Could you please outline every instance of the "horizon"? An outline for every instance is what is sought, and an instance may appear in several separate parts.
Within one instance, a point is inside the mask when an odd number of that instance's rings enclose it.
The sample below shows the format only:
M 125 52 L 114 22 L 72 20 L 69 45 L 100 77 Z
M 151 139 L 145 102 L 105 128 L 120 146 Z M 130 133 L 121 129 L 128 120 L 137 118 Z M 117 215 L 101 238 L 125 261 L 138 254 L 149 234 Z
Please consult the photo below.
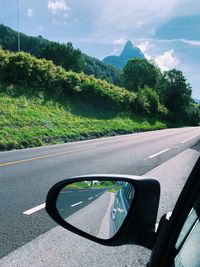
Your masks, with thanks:
M 72 42 L 73 46 L 90 56 L 95 57 L 101 60 L 107 56 L 112 55 L 119 55 L 128 40 L 129 40 L 142 51 L 147 59 L 154 59 L 156 63 L 163 71 L 175 68 L 181 70 L 192 87 L 192 97 L 200 100 L 200 91 L 199 87 L 200 79 L 199 73 L 200 65 L 200 29 L 198 26 L 200 23 L 200 6 L 193 0 L 189 3 L 185 0 L 169 0 L 167 3 L 163 0 L 160 1 L 156 0 L 150 5 L 145 1 L 126 1 L 120 0 L 116 3 L 112 0 L 107 3 L 103 0 L 93 2 L 89 0 L 82 2 L 75 0 L 46 0 L 42 1 L 36 0 L 18 0 L 20 18 L 19 31 L 31 36 L 41 36 L 46 39 L 62 43 Z M 8 0 L 4 3 L 4 7 L 0 12 L 0 23 L 17 31 L 17 0 L 13 5 L 13 1 Z

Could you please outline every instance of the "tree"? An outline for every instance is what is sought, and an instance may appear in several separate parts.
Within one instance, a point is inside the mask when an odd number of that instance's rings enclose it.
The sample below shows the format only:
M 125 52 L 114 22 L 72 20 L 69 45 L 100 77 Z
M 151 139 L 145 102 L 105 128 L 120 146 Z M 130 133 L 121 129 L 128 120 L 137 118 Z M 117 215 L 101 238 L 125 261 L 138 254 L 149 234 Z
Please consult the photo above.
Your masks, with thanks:
M 167 71 L 162 75 L 162 77 L 159 82 L 158 88 L 158 92 L 161 98 L 161 102 L 164 104 L 169 111 L 172 119 L 177 121 L 178 120 L 184 121 L 187 109 L 190 105 L 191 99 L 191 84 L 187 83 L 186 79 L 181 71 L 174 69 Z
M 135 101 L 136 109 L 139 113 L 150 114 L 158 114 L 159 109 L 160 105 L 159 96 L 157 92 L 151 88 L 147 87 L 145 87 L 142 89 L 138 91 L 136 99 Z
M 73 47 L 72 43 L 68 42 L 67 44 L 61 44 L 54 42 L 50 42 L 47 46 L 42 49 L 41 48 L 40 57 L 46 58 L 44 59 L 52 60 L 54 64 L 59 65 L 66 69 L 67 70 L 71 70 L 77 72 L 78 72 L 82 71 L 83 67 L 83 60 L 82 55 L 80 50 L 78 49 L 73 48 Z
M 93 58 L 87 55 L 83 54 L 84 65 L 83 72 L 88 75 L 93 75 L 97 78 L 101 79 L 105 79 L 107 81 L 116 85 L 121 85 L 121 79 L 120 74 L 121 76 L 121 71 L 111 65 L 109 65 L 95 58 Z
M 187 124 L 192 126 L 196 126 L 200 125 L 200 105 L 198 104 L 190 103 L 190 107 L 187 109 L 186 116 L 186 120 Z
M 153 87 L 151 88 L 155 87 L 156 81 L 157 81 L 158 71 L 157 67 L 145 59 L 140 59 L 134 58 L 130 60 L 129 60 L 126 65 L 123 69 L 123 81 L 124 85 L 128 90 L 137 92 L 140 89 L 145 87 L 146 86 Z

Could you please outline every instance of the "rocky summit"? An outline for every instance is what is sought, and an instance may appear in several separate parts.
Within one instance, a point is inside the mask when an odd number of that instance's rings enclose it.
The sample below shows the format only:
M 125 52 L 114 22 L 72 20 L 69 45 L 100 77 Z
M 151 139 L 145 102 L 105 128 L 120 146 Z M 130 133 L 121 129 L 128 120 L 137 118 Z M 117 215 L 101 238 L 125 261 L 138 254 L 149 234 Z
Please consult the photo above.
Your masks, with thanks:
M 110 64 L 120 69 L 121 69 L 126 65 L 127 61 L 131 59 L 132 58 L 137 58 L 144 59 L 145 57 L 141 50 L 137 47 L 133 45 L 131 41 L 127 41 L 124 47 L 124 48 L 119 56 L 109 56 L 104 58 L 103 61 L 104 62 L 108 64 Z

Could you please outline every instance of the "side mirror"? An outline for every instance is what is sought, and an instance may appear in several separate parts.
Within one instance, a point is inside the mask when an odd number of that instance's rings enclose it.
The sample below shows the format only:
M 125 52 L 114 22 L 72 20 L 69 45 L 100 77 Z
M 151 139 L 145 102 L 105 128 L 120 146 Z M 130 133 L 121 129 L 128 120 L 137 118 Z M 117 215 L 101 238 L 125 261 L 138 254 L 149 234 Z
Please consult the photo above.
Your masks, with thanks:
M 155 227 L 159 202 L 160 192 L 160 185 L 157 180 L 150 178 L 142 178 L 135 176 L 109 175 L 91 175 L 89 176 L 83 176 L 67 179 L 58 183 L 51 188 L 48 193 L 46 203 L 46 211 L 58 224 L 71 231 L 101 244 L 113 246 L 127 244 L 138 244 L 152 249 L 155 239 Z

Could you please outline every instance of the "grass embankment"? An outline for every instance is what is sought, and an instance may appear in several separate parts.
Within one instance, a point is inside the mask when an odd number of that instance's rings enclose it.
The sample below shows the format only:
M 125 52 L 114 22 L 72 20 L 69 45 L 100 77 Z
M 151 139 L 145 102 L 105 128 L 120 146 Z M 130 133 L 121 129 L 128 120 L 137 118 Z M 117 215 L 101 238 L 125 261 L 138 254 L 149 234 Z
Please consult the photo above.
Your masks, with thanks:
M 101 181 L 99 185 L 99 183 L 95 183 L 96 179 L 95 181 L 83 181 L 72 183 L 66 186 L 65 188 L 68 189 L 107 189 L 112 188 L 108 191 L 111 192 L 115 192 L 120 189 L 120 187 L 115 185 L 113 182 L 109 181 Z
M 163 122 L 150 118 L 135 117 L 128 112 L 121 112 L 113 111 L 108 108 L 102 110 L 100 106 L 94 106 L 74 99 L 63 101 L 66 103 L 60 103 L 59 101 L 48 99 L 41 93 L 40 96 L 31 96 L 23 95 L 13 96 L 1 88 L 0 93 L 0 150 L 5 150 L 39 146 L 49 144 L 54 144 L 78 140 L 82 140 L 87 139 L 104 136 L 112 136 L 117 134 L 151 130 L 164 128 L 167 126 Z
M 136 93 L 127 91 L 125 88 L 115 86 L 104 81 L 96 79 L 92 76 L 88 76 L 82 73 L 76 73 L 65 70 L 61 67 L 54 65 L 52 61 L 48 61 L 44 59 L 38 59 L 24 52 L 13 52 L 5 51 L 0 48 L 0 150 L 16 149 L 21 148 L 38 146 L 93 138 L 103 136 L 110 136 L 123 133 L 130 133 L 138 131 L 143 131 L 166 128 L 166 124 L 154 118 L 146 118 L 135 115 L 136 107 L 135 101 Z M 151 104 L 144 102 L 145 107 Z

